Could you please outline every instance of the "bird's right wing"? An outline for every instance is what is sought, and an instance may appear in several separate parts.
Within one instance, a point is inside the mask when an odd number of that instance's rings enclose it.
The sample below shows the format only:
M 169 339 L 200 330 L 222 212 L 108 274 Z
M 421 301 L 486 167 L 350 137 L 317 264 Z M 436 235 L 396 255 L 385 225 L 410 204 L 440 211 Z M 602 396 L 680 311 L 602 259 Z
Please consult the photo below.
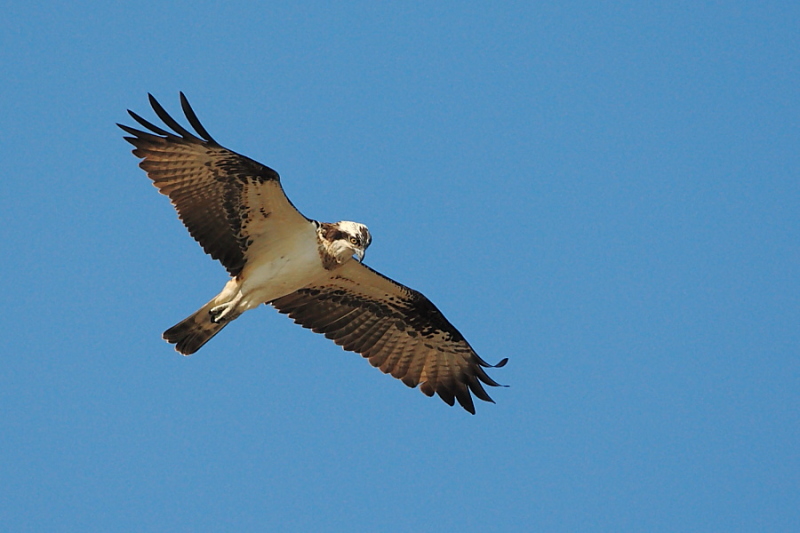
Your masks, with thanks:
M 183 111 L 196 134 L 190 132 L 182 126 L 150 95 L 150 102 L 157 115 L 171 131 L 166 130 L 129 111 L 132 118 L 149 131 L 147 132 L 118 124 L 120 128 L 133 136 L 124 138 L 135 146 L 134 155 L 143 159 L 140 164 L 160 192 L 168 196 L 191 235 L 209 255 L 221 262 L 232 276 L 240 274 L 248 258 L 248 249 L 254 240 L 269 240 L 271 234 L 289 232 L 311 223 L 291 203 L 284 193 L 277 173 L 268 167 L 219 145 L 200 123 L 182 92 L 180 98 Z

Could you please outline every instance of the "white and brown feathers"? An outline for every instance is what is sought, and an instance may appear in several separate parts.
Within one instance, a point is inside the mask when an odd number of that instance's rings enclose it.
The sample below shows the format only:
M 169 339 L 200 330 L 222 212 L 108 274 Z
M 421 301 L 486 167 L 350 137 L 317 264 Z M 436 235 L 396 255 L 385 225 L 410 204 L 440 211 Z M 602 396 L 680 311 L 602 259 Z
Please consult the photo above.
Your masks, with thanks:
M 164 130 L 130 111 L 131 117 L 150 132 L 118 125 L 132 137 L 124 137 L 135 146 L 134 155 L 143 159 L 140 165 L 163 194 L 168 195 L 185 226 L 207 253 L 221 262 L 233 277 L 221 294 L 191 316 L 164 333 L 182 354 L 193 353 L 250 305 L 236 307 L 231 314 L 225 314 L 231 290 L 245 287 L 257 264 L 263 264 L 271 249 L 292 240 L 315 239 L 311 244 L 324 251 L 334 243 L 349 243 L 352 249 L 342 261 L 320 253 L 319 264 L 287 293 L 274 293 L 284 280 L 267 280 L 268 290 L 248 293 L 273 295 L 260 303 L 270 304 L 299 324 L 325 336 L 349 351 L 354 351 L 367 358 L 372 365 L 430 396 L 437 393 L 449 406 L 457 402 L 473 415 L 475 411 L 470 391 L 483 401 L 493 402 L 482 385 L 499 386 L 483 370 L 491 366 L 478 356 L 460 333 L 425 296 L 382 275 L 352 258 L 353 253 L 361 256 L 372 240 L 365 226 L 352 223 L 320 223 L 306 218 L 296 210 L 283 192 L 278 174 L 272 169 L 220 146 L 206 131 L 181 92 L 181 106 L 196 134 L 190 132 L 173 119 L 151 95 L 149 100 L 157 116 L 173 131 Z M 494 367 L 502 367 L 508 360 L 504 359 Z
M 491 366 L 478 356 L 460 333 L 425 296 L 388 278 L 360 263 L 352 261 L 342 266 L 326 282 L 314 284 L 271 302 L 273 306 L 302 326 L 322 334 L 347 350 L 361 354 L 374 366 L 413 387 L 420 385 L 420 390 L 429 397 L 436 393 L 451 406 L 456 399 L 468 412 L 475 413 L 469 390 L 482 400 L 493 402 L 480 383 L 498 386 L 482 368 Z M 495 366 L 500 367 L 507 363 L 505 359 Z
M 219 260 L 232 276 L 238 276 L 244 267 L 250 245 L 249 236 L 258 232 L 249 226 L 258 222 L 257 217 L 280 217 L 282 224 L 308 222 L 294 207 L 283 192 L 277 172 L 251 159 L 220 146 L 208 133 L 199 121 L 182 92 L 181 104 L 188 121 L 201 138 L 189 132 L 168 114 L 153 96 L 149 95 L 150 102 L 157 115 L 174 133 L 162 129 L 129 110 L 131 117 L 153 133 L 145 132 L 119 124 L 120 128 L 134 136 L 124 138 L 136 147 L 132 154 L 144 160 L 139 165 L 147 174 L 161 193 L 167 195 L 192 236 L 212 258 Z

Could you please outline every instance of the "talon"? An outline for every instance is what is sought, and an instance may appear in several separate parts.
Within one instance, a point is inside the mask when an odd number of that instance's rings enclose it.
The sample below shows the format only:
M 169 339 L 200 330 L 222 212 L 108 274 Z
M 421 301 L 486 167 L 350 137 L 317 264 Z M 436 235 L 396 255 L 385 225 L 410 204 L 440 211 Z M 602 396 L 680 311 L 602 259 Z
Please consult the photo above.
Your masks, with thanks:
M 220 304 L 213 307 L 208 311 L 212 322 L 217 324 L 222 322 L 224 320 L 232 320 L 239 316 L 242 311 L 238 308 L 242 300 L 243 296 L 240 291 L 234 298 L 229 301 Z
M 209 310 L 209 313 L 211 317 L 211 321 L 214 323 L 220 323 L 229 313 L 232 307 L 233 307 L 231 302 L 223 304 L 214 307 Z

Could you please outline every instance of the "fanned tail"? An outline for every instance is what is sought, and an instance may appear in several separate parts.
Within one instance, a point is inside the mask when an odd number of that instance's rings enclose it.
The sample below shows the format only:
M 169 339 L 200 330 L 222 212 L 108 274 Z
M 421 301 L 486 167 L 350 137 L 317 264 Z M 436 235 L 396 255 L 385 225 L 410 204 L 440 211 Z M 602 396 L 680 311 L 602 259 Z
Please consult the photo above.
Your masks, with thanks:
M 175 350 L 184 355 L 194 354 L 199 349 L 228 324 L 231 320 L 223 320 L 217 323 L 213 321 L 210 311 L 216 304 L 216 297 L 187 318 L 165 331 L 162 336 L 168 342 L 175 345 Z

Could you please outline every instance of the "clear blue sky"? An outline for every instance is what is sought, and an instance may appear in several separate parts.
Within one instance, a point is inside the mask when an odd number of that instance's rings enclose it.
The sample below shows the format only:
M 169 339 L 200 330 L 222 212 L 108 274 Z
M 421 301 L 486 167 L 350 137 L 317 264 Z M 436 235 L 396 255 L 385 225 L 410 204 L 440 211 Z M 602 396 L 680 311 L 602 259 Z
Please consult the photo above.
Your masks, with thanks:
M 0 399 L 0 529 L 7 531 L 665 531 L 799 531 L 800 525 L 800 9 L 798 2 L 291 2 L 72 2 L 6 4 L 0 24 L 0 277 L 3 295 Z M 160 338 L 160 333 L 218 293 L 226 271 L 202 252 L 140 169 L 114 122 L 129 122 L 126 108 L 152 119 L 146 96 L 150 91 L 175 113 L 182 89 L 215 139 L 280 171 L 287 194 L 305 215 L 325 221 L 349 219 L 368 223 L 374 237 L 367 264 L 431 297 L 487 361 L 511 360 L 491 375 L 510 387 L 491 391 L 498 404 L 479 403 L 476 417 L 422 395 L 266 307 L 247 313 L 195 355 L 184 359 Z

